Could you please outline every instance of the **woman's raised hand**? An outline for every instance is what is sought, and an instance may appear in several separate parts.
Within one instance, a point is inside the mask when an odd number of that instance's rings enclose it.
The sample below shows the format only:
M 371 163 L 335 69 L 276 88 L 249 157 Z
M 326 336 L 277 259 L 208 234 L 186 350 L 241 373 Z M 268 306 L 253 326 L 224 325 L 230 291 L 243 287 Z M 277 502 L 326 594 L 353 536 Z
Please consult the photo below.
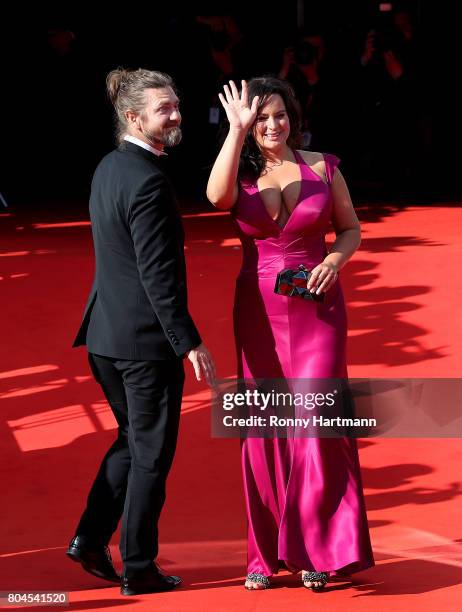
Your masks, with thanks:
M 234 81 L 230 80 L 229 85 L 224 85 L 224 91 L 225 95 L 219 92 L 218 96 L 225 110 L 231 129 L 241 130 L 245 132 L 252 126 L 257 116 L 258 96 L 254 97 L 249 108 L 247 84 L 245 80 L 241 81 L 242 85 L 242 89 L 240 95 Z

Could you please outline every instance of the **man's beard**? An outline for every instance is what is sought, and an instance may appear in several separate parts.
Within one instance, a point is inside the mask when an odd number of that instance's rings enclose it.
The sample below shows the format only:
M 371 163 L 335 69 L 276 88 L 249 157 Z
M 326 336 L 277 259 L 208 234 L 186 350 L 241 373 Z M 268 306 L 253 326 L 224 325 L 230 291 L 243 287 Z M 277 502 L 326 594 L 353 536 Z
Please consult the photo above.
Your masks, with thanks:
M 146 132 L 145 131 L 144 135 L 153 145 L 157 144 L 161 144 L 167 147 L 172 147 L 177 145 L 181 142 L 182 136 L 182 132 L 179 126 L 176 126 L 172 128 L 165 129 L 162 135 Z
M 178 126 L 168 130 L 163 139 L 163 144 L 167 147 L 172 147 L 178 145 L 181 141 L 182 137 L 182 133 L 181 128 Z

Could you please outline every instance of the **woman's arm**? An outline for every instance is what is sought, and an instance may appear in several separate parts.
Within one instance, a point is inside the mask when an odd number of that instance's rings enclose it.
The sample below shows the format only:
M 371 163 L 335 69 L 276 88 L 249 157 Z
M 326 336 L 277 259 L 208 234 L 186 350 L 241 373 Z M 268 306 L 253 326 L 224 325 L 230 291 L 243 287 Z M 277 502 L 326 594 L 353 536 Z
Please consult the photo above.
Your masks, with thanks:
M 237 179 L 240 156 L 245 136 L 243 132 L 239 130 L 235 130 L 231 128 L 226 138 L 214 164 L 208 181 L 206 193 L 208 200 L 216 207 L 223 210 L 228 210 L 236 203 L 238 195 L 238 188 Z
M 358 248 L 361 241 L 361 231 L 359 222 L 352 203 L 348 188 L 341 172 L 337 169 L 334 174 L 331 187 L 333 202 L 332 222 L 336 233 L 336 239 L 329 253 L 321 264 L 315 267 L 307 285 L 311 291 L 318 293 L 326 291 L 332 286 L 337 278 L 338 271 L 344 266 Z
M 339 270 L 344 266 L 361 244 L 361 231 L 359 222 L 351 200 L 348 188 L 341 172 L 337 169 L 333 176 L 332 187 L 333 208 L 332 217 L 333 226 L 336 233 L 336 239 L 329 254 L 323 262 L 332 263 Z
M 237 201 L 238 193 L 237 177 L 240 157 L 244 140 L 248 130 L 254 123 L 257 111 L 258 97 L 253 98 L 250 108 L 248 102 L 247 82 L 242 81 L 242 90 L 240 95 L 234 82 L 230 80 L 230 87 L 224 86 L 225 97 L 220 93 L 219 98 L 226 112 L 230 125 L 229 132 L 214 164 L 208 182 L 206 193 L 210 202 L 219 209 L 226 210 L 230 209 Z

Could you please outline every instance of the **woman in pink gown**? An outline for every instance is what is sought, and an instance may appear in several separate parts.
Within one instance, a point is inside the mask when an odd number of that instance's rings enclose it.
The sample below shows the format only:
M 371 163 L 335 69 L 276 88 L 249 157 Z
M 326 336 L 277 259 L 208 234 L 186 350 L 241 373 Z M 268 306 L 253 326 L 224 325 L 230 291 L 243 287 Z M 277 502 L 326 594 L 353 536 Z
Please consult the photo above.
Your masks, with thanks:
M 360 228 L 344 179 L 337 168 L 339 161 L 334 155 L 295 150 L 299 126 L 297 104 L 287 83 L 275 78 L 264 77 L 244 82 L 240 93 L 232 81 L 219 96 L 230 123 L 229 132 L 212 170 L 207 189 L 207 197 L 218 208 L 231 211 L 243 248 L 243 264 L 236 283 L 234 322 L 240 379 L 293 379 L 338 378 L 347 376 L 345 348 L 347 331 L 346 313 L 338 273 L 360 244 Z M 248 524 L 248 573 L 245 585 L 248 589 L 267 588 L 282 562 L 291 571 L 301 571 L 304 586 L 316 590 L 323 588 L 329 576 L 337 572 L 351 573 L 374 565 L 368 530 L 356 442 L 353 438 L 292 438 L 246 438 L 242 444 L 242 468 Z M 288 297 L 274 293 L 276 274 L 284 268 L 297 268 L 301 262 L 313 273 L 307 286 L 311 291 L 324 294 L 324 302 Z M 331 222 L 336 232 L 336 240 L 329 254 L 324 239 Z

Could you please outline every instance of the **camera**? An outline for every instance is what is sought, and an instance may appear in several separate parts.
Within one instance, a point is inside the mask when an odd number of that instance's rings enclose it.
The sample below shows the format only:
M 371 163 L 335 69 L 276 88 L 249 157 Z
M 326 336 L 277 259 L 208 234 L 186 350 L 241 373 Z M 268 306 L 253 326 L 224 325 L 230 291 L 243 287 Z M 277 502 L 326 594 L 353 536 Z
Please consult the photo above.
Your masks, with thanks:
M 294 48 L 294 56 L 296 63 L 305 66 L 312 64 L 317 57 L 318 51 L 316 47 L 307 41 L 302 40 L 297 42 Z

